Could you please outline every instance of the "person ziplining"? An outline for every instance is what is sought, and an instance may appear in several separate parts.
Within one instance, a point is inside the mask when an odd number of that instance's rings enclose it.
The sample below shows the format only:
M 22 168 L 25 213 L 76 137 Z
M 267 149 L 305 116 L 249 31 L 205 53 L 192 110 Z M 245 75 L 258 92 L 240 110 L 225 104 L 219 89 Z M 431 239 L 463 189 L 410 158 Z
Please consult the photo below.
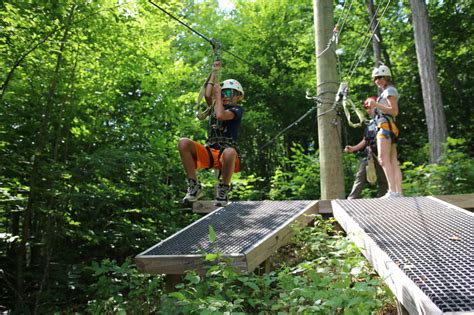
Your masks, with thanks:
M 215 206 L 226 206 L 228 202 L 228 194 L 231 188 L 232 173 L 240 171 L 240 151 L 237 145 L 238 133 L 244 111 L 238 103 L 244 98 L 244 91 L 240 83 L 234 79 L 228 79 L 222 82 L 222 87 L 219 81 L 219 75 L 222 65 L 220 55 L 222 51 L 227 53 L 244 63 L 250 64 L 245 60 L 223 48 L 217 40 L 213 38 L 209 39 L 201 33 L 197 31 L 153 2 L 148 2 L 212 45 L 213 52 L 213 63 L 211 72 L 204 82 L 197 99 L 197 118 L 201 120 L 208 118 L 207 131 L 208 135 L 205 145 L 185 137 L 180 139 L 177 146 L 187 179 L 187 192 L 183 200 L 184 206 L 189 206 L 203 196 L 202 186 L 197 177 L 196 170 L 201 169 L 214 169 L 219 171 L 219 176 L 220 181 L 216 187 Z M 201 103 L 203 97 L 207 105 L 205 109 L 201 110 Z
M 188 187 L 186 195 L 183 199 L 184 205 L 188 205 L 203 197 L 202 187 L 196 175 L 196 169 L 215 169 L 221 171 L 221 179 L 216 189 L 215 206 L 227 206 L 231 180 L 233 173 L 240 171 L 240 152 L 237 144 L 238 132 L 243 114 L 243 110 L 239 103 L 244 98 L 244 91 L 240 83 L 233 79 L 225 80 L 220 86 L 216 73 L 221 69 L 221 60 L 215 60 L 213 66 L 213 70 L 205 85 L 205 98 L 209 108 L 205 113 L 210 116 L 207 129 L 208 135 L 205 145 L 186 138 L 181 139 L 178 144 L 178 148 L 187 179 Z M 205 116 L 201 115 L 202 120 Z

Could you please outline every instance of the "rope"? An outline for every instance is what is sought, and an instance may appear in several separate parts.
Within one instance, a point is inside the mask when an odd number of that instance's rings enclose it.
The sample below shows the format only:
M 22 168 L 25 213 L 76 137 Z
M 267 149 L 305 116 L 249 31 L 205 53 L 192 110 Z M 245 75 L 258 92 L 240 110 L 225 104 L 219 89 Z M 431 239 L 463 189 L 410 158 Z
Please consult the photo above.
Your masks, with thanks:
M 348 93 L 348 83 L 346 82 L 341 82 L 339 90 L 342 95 L 342 101 L 344 112 L 345 115 L 347 120 L 350 127 L 354 128 L 362 126 L 363 123 L 365 119 L 365 115 L 363 111 L 356 107 L 352 100 L 347 97 Z M 353 123 L 351 120 L 350 116 L 351 116 L 350 112 L 349 107 L 352 107 L 356 114 L 359 120 L 359 123 Z
M 214 72 L 218 73 L 214 70 L 212 70 L 210 74 L 209 74 L 201 87 L 197 100 L 196 104 L 198 113 L 197 112 L 197 117 L 199 120 L 203 120 L 208 116 L 211 114 L 211 107 L 213 107 L 206 103 L 206 108 L 203 110 L 200 109 L 202 100 L 205 94 L 205 91 L 208 83 L 213 72 Z M 216 80 L 217 78 L 217 73 L 216 75 Z
M 150 0 L 149 1 L 150 5 L 151 4 L 169 16 L 173 19 L 190 30 L 194 33 L 196 34 L 212 45 L 212 44 L 211 40 L 185 23 L 180 20 L 176 17 Z

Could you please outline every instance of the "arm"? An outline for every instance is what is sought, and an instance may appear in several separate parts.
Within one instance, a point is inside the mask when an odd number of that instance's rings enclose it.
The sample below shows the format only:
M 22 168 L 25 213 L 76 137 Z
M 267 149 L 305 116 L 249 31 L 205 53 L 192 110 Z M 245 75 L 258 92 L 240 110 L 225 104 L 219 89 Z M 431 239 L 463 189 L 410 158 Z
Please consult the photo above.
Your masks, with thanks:
M 205 91 L 205 99 L 208 105 L 212 107 L 212 96 L 213 86 L 216 84 L 217 78 L 216 72 L 220 71 L 221 67 L 222 66 L 221 61 L 217 60 L 213 62 L 213 69 L 210 75 L 206 84 Z
M 231 112 L 233 111 L 225 110 L 224 108 L 221 95 L 221 87 L 217 82 L 213 87 L 214 96 L 215 102 L 214 107 L 215 105 L 215 110 L 216 118 L 219 120 L 223 121 L 227 120 L 231 120 L 235 118 L 235 113 Z
M 376 108 L 383 112 L 381 113 L 388 114 L 394 116 L 394 117 L 398 115 L 398 104 L 397 100 L 395 96 L 390 95 L 387 99 L 388 103 L 388 105 L 384 105 L 371 100 L 369 104 L 371 109 Z
M 367 143 L 365 139 L 362 139 L 359 143 L 354 146 L 347 145 L 344 150 L 347 153 L 351 153 L 356 152 L 362 150 L 366 147 Z

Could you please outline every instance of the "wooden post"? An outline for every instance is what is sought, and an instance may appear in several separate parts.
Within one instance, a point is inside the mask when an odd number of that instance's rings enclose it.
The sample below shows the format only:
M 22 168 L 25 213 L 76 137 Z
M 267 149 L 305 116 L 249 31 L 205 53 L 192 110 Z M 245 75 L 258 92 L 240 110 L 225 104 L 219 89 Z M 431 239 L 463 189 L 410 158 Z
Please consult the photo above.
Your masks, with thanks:
M 314 13 L 316 41 L 316 59 L 317 93 L 323 102 L 322 106 L 318 109 L 318 138 L 320 154 L 320 163 L 321 199 L 325 200 L 345 198 L 342 162 L 341 131 L 341 120 L 334 110 L 331 110 L 339 85 L 337 74 L 336 61 L 336 57 L 333 42 L 328 50 L 328 44 L 333 35 L 334 22 L 333 21 L 333 0 L 314 0 Z
M 176 284 L 177 286 L 180 282 L 181 284 L 181 275 L 179 274 L 167 274 L 165 280 L 165 291 L 168 292 L 175 292 L 176 290 Z

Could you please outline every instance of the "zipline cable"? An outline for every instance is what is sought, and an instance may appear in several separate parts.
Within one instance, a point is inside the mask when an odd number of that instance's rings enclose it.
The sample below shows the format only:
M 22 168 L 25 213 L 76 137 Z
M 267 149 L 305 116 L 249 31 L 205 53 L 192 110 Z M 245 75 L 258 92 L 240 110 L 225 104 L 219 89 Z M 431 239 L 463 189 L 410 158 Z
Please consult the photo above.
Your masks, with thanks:
M 352 7 L 353 2 L 352 0 L 349 6 L 348 10 L 342 22 L 342 24 L 339 31 L 339 37 L 342 32 L 343 28 L 348 17 Z M 336 25 L 340 25 L 339 24 L 341 17 L 340 17 Z M 344 6 L 345 8 L 345 3 Z M 343 10 L 344 12 L 344 7 Z M 342 12 L 341 15 L 342 17 Z
M 370 41 L 370 40 L 375 32 L 370 35 L 367 35 L 371 30 L 373 24 L 376 18 L 378 12 L 383 2 L 382 0 L 378 5 L 374 14 L 372 17 L 367 29 L 366 34 L 362 39 L 362 44 L 363 44 L 367 38 L 369 43 Z M 365 52 L 365 48 L 363 52 L 362 49 L 363 45 L 361 45 L 360 45 L 357 50 L 355 54 L 354 60 L 352 62 L 350 68 L 350 73 L 353 68 L 357 58 L 360 52 L 360 57 L 358 58 L 362 58 L 363 54 Z M 378 24 L 374 29 L 374 31 L 376 31 L 378 26 Z
M 296 125 L 320 106 L 316 105 L 312 107 L 304 114 L 291 124 L 282 130 L 275 136 L 261 147 L 261 149 L 263 149 L 275 141 L 278 137 L 291 128 Z M 317 103 L 322 103 L 322 102 L 319 98 L 315 97 L 309 97 L 307 94 L 306 98 L 308 99 L 312 99 Z
M 359 46 L 358 50 L 357 50 L 349 71 L 350 72 L 348 82 L 350 81 L 354 72 L 361 60 L 364 54 L 371 39 L 374 35 L 380 23 L 380 19 L 382 19 L 391 1 L 392 0 L 388 0 L 387 4 L 384 9 L 375 27 L 370 36 L 363 38 L 362 43 L 363 44 L 367 37 L 367 44 Z M 337 105 L 343 98 L 347 98 L 347 89 L 345 95 L 343 92 L 343 86 L 342 82 L 337 93 L 334 101 L 331 107 L 327 110 L 319 114 L 318 113 L 318 117 L 322 116 L 332 111 L 337 111 Z M 369 25 L 369 31 L 380 7 L 382 3 L 382 1 L 377 8 L 375 13 L 373 16 L 371 21 Z M 359 52 L 363 46 L 364 47 L 361 53 L 359 58 L 355 64 Z M 345 107 L 345 113 L 347 117 L 347 112 Z M 356 107 L 353 105 L 354 109 Z M 347 14 L 346 17 L 347 19 Z
M 391 0 L 388 0 L 387 4 L 384 9 L 372 32 L 368 38 L 367 43 L 366 43 L 362 52 L 356 64 L 352 63 L 350 70 L 349 77 L 348 81 L 350 81 L 355 70 L 358 66 L 367 48 L 370 41 L 374 35 L 377 30 L 380 23 L 380 21 L 384 16 L 391 2 Z M 374 18 L 376 15 L 377 14 L 374 14 Z
M 347 2 L 345 2 L 338 20 L 333 29 L 333 34 L 329 40 L 325 49 L 317 54 L 316 56 L 319 57 L 324 54 L 327 50 L 329 50 L 333 42 L 337 43 L 345 23 L 352 7 L 353 0 L 351 0 L 347 13 L 344 14 L 345 8 Z M 339 30 L 339 26 L 342 19 L 342 25 L 340 29 Z
M 153 1 L 149 0 L 150 5 L 151 4 L 166 14 L 170 17 L 178 22 L 203 39 L 209 43 L 215 48 L 216 46 L 216 40 L 214 39 L 210 39 L 205 36 L 204 35 L 182 21 L 155 3 Z M 253 67 L 253 65 L 249 62 L 242 58 L 227 50 L 220 48 L 223 51 L 231 55 L 237 59 Z
M 171 14 L 164 9 L 159 6 L 155 3 L 153 1 L 149 0 L 150 5 L 151 4 L 169 16 L 176 21 L 190 30 L 194 33 L 202 38 L 208 42 L 212 45 L 214 45 L 213 44 L 210 39 L 209 39 L 205 36 L 188 25 L 180 20 L 176 17 Z

